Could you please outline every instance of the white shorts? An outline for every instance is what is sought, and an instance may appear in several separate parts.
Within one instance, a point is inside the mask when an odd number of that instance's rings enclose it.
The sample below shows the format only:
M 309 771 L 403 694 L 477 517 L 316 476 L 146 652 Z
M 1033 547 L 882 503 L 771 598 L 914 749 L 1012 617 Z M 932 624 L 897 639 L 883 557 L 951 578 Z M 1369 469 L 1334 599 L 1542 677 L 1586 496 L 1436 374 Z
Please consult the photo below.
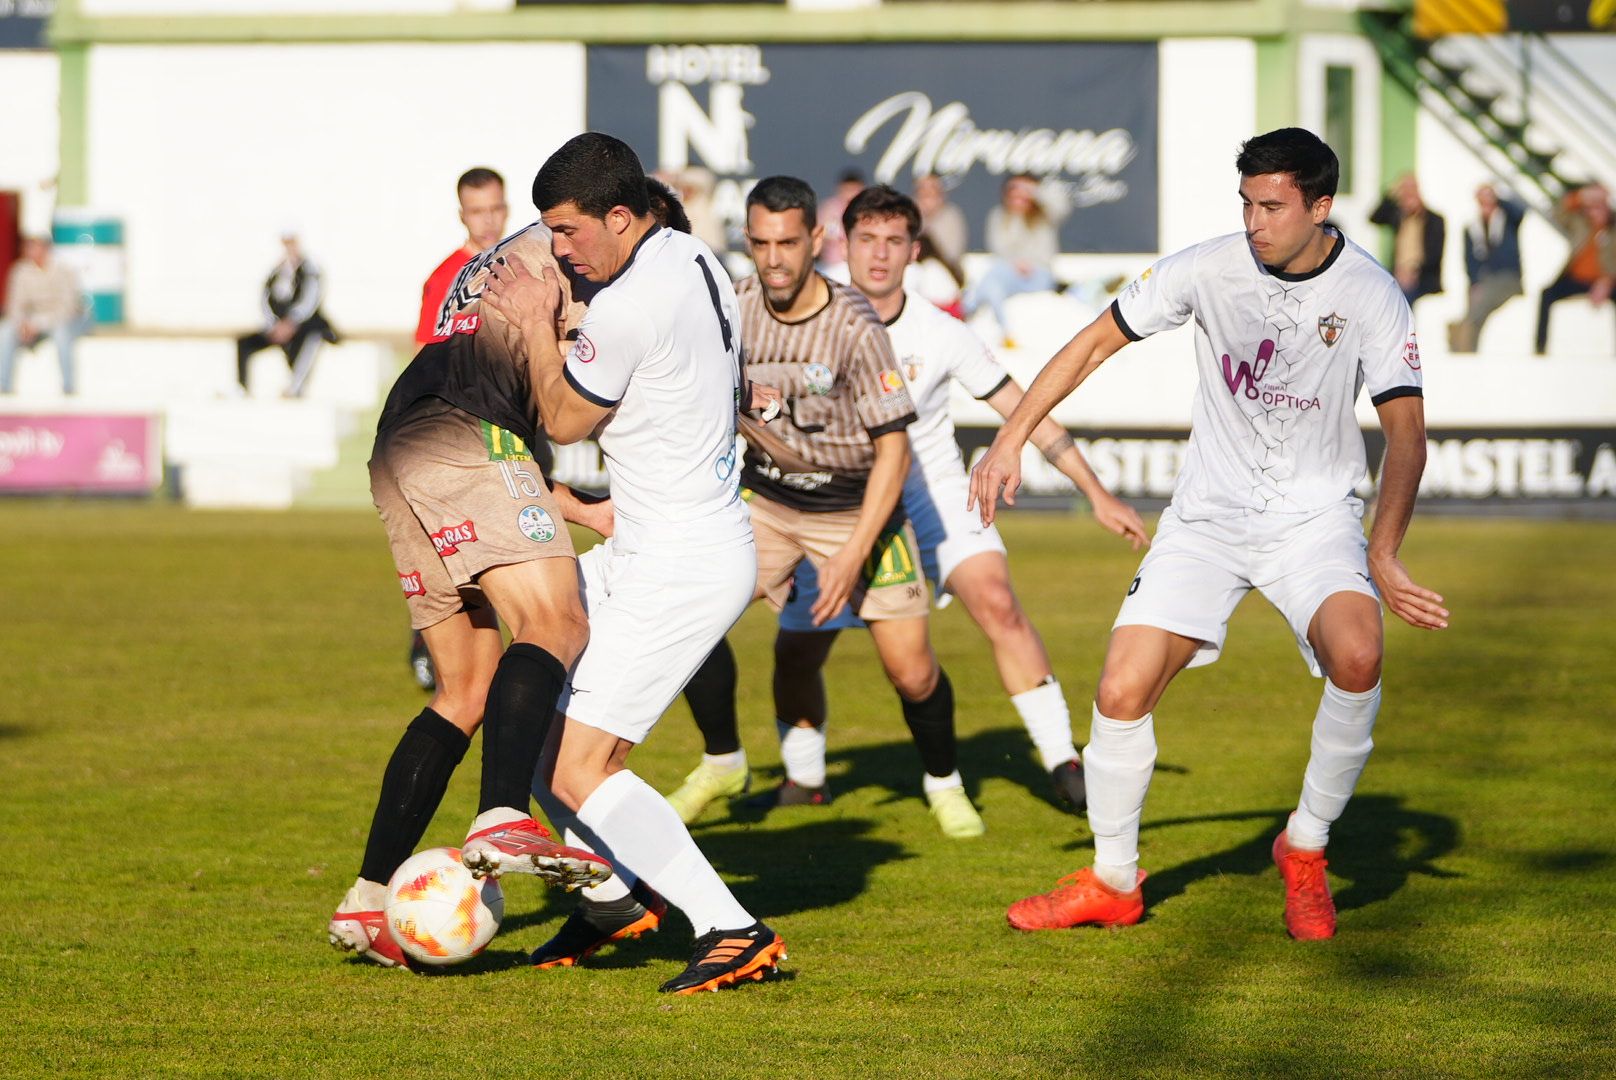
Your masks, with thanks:
M 1256 587 L 1284 616 L 1313 675 L 1322 674 L 1306 635 L 1313 617 L 1327 596 L 1340 592 L 1356 592 L 1379 599 L 1367 567 L 1361 507 L 1345 503 L 1309 514 L 1250 514 L 1226 519 L 1185 522 L 1169 507 L 1162 516 L 1151 547 L 1130 586 L 1113 627 L 1147 625 L 1202 642 L 1189 667 L 1213 663 L 1222 651 L 1229 617 L 1245 594 Z
M 985 551 L 1005 554 L 1007 550 L 995 525 L 983 526 L 978 514 L 965 510 L 968 480 L 963 472 L 935 484 L 929 483 L 918 468 L 910 469 L 902 494 L 902 507 L 914 531 L 920 551 L 922 570 L 934 586 L 939 609 L 951 600 L 945 585 L 954 570 L 966 560 Z M 796 569 L 790 598 L 780 613 L 779 627 L 789 631 L 805 631 L 862 628 L 865 624 L 848 607 L 817 628 L 812 622 L 811 609 L 818 598 L 817 574 L 805 559 Z
M 567 717 L 634 743 L 641 743 L 724 634 L 728 632 L 752 600 L 757 578 L 756 550 L 752 543 L 718 552 L 677 556 L 618 553 L 609 539 L 578 557 L 584 604 L 590 627 L 590 638 L 556 707 Z

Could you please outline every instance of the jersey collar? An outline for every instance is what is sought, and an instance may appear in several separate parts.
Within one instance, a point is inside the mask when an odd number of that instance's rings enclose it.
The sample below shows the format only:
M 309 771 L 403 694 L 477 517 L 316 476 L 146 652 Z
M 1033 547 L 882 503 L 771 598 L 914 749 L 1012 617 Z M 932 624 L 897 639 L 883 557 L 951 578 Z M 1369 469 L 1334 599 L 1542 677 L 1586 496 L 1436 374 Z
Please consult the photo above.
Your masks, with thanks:
M 900 291 L 901 298 L 900 307 L 891 319 L 883 320 L 883 325 L 889 328 L 896 324 L 902 317 L 906 309 L 907 303 L 907 291 Z
M 637 242 L 622 266 L 601 285 L 602 288 L 615 282 L 631 268 L 638 254 L 647 241 L 661 232 L 664 227 L 659 224 L 654 224 Z
M 1263 269 L 1271 276 L 1283 281 L 1292 282 L 1303 282 L 1319 276 L 1328 271 L 1346 247 L 1344 233 L 1337 227 L 1332 225 L 1328 227 L 1335 232 L 1335 242 L 1325 259 L 1314 269 L 1301 273 L 1286 273 L 1263 263 Z

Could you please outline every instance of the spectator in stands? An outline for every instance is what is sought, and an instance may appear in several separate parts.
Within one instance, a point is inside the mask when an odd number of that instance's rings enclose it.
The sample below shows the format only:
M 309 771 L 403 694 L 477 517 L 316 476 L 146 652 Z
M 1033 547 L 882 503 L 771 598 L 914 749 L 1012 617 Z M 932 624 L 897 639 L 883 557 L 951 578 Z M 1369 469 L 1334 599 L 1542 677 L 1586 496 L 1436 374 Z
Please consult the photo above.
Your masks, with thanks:
M 85 330 L 82 290 L 73 270 L 52 258 L 50 240 L 36 236 L 23 239 L 22 256 L 9 273 L 4 316 L 0 320 L 0 393 L 13 393 L 16 351 L 20 348 L 30 348 L 46 337 L 54 343 L 60 368 L 63 394 L 75 394 L 74 342 Z
M 466 230 L 466 237 L 462 244 L 435 269 L 424 284 L 415 341 L 417 348 L 448 335 L 447 327 L 441 335 L 435 325 L 449 289 L 462 268 L 480 252 L 495 245 L 503 238 L 508 216 L 503 179 L 499 173 L 487 167 L 475 167 L 462 174 L 457 182 L 459 217 Z
M 857 168 L 847 168 L 840 174 L 835 192 L 831 196 L 820 202 L 818 220 L 824 234 L 817 266 L 821 272 L 839 282 L 846 283 L 850 279 L 846 264 L 846 238 L 841 217 L 848 203 L 868 185 L 864 176 Z
M 237 338 L 238 380 L 243 392 L 247 390 L 248 364 L 253 354 L 275 345 L 283 349 L 291 372 L 291 380 L 283 396 L 294 398 L 302 396 L 321 342 L 335 343 L 339 337 L 320 309 L 323 293 L 321 274 L 314 263 L 302 254 L 295 230 L 286 229 L 281 236 L 285 254 L 265 282 L 262 299 L 264 320 L 262 329 Z
M 968 245 L 968 225 L 963 211 L 950 201 L 942 181 L 935 173 L 927 173 L 916 179 L 914 189 L 914 199 L 922 215 L 921 240 L 929 240 L 937 256 L 956 268 L 962 265 Z
M 1449 325 L 1449 347 L 1453 353 L 1472 353 L 1476 351 L 1482 327 L 1488 317 L 1508 300 L 1523 293 L 1519 233 L 1525 210 L 1524 205 L 1516 200 L 1500 198 L 1492 185 L 1484 184 L 1475 192 L 1480 216 L 1464 231 L 1464 250 L 1466 270 L 1470 282 L 1467 311 L 1462 319 Z
M 1609 192 L 1600 185 L 1588 185 L 1568 193 L 1556 211 L 1556 221 L 1569 238 L 1571 254 L 1560 275 L 1541 293 L 1535 340 L 1535 354 L 1544 355 L 1547 343 L 1549 311 L 1552 304 L 1568 297 L 1587 295 L 1591 305 L 1597 308 L 1612 300 L 1613 287 L 1616 283 L 1616 230 L 1612 230 L 1612 209 Z
M 1041 185 L 1035 176 L 1023 173 L 1010 176 L 1001 187 L 1001 204 L 990 210 L 986 223 L 986 247 L 992 258 L 982 278 L 965 293 L 964 308 L 968 317 L 985 305 L 993 311 L 1005 348 L 1016 347 L 1007 319 L 1006 303 L 1010 297 L 1024 293 L 1055 290 L 1057 285 L 1052 266 L 1059 249 L 1058 223 L 1069 207 L 1053 185 Z
M 1413 304 L 1420 297 L 1442 292 L 1441 266 L 1445 235 L 1445 221 L 1441 215 L 1429 209 L 1423 202 L 1416 179 L 1411 175 L 1404 175 L 1384 197 L 1370 218 L 1371 222 L 1394 229 L 1393 273 L 1409 303 Z

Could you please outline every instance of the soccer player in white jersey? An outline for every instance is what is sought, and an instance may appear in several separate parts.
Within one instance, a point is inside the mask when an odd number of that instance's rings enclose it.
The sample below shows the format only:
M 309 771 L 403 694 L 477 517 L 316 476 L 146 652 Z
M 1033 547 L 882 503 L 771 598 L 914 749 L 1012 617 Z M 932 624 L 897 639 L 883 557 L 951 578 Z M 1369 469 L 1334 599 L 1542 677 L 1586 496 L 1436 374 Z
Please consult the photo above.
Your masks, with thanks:
M 1041 637 L 1022 608 L 1011 583 L 1006 549 L 997 529 L 967 510 L 967 482 L 950 414 L 949 395 L 953 380 L 1007 418 L 1023 395 L 1022 389 L 966 325 L 903 287 L 905 270 L 917 256 L 920 213 L 913 200 L 887 185 L 865 188 L 842 213 L 851 279 L 884 322 L 919 416 L 909 429 L 912 455 L 901 504 L 916 532 L 924 571 L 940 591 L 957 596 L 989 641 L 1003 687 L 1030 734 L 1059 799 L 1080 814 L 1085 804 L 1081 759 L 1073 742 L 1069 711 Z M 836 630 L 864 625 L 849 608 L 817 628 L 810 613 L 819 595 L 811 563 L 798 568 L 792 599 L 781 612 L 774 679 L 776 714 L 782 722 L 824 727 L 827 711 L 821 671 Z M 1064 428 L 1047 418 L 1033 431 L 1032 440 L 1090 501 L 1097 523 L 1140 548 L 1149 536 L 1138 513 L 1104 489 Z
M 736 454 L 736 411 L 741 386 L 738 306 L 717 258 L 697 239 L 659 226 L 650 212 L 641 163 L 626 143 L 598 132 L 572 139 L 547 160 L 534 181 L 534 201 L 553 236 L 553 250 L 578 276 L 604 286 L 594 297 L 565 358 L 558 336 L 560 281 L 552 271 L 536 279 L 514 264 L 494 274 L 483 298 L 523 331 L 545 430 L 556 443 L 574 442 L 598 432 L 614 507 L 614 535 L 579 559 L 590 637 L 556 709 L 566 718 L 539 769 L 550 790 L 544 804 L 553 821 L 581 846 L 609 858 L 618 875 L 586 893 L 585 906 L 622 903 L 641 882 L 689 917 L 698 939 L 688 969 L 660 987 L 664 992 L 689 993 L 761 977 L 784 956 L 784 941 L 737 902 L 666 801 L 626 766 L 626 759 L 752 598 L 758 571 L 750 521 L 739 495 Z M 477 873 L 500 872 L 499 851 L 466 848 L 463 859 Z
M 1312 672 L 1326 677 L 1298 807 L 1272 844 L 1285 889 L 1284 918 L 1293 939 L 1329 938 L 1337 926 L 1323 858 L 1331 825 L 1345 809 L 1372 747 L 1371 733 L 1381 700 L 1382 601 L 1413 627 L 1441 630 L 1450 616 L 1439 595 L 1414 583 L 1397 554 L 1412 514 L 1426 453 L 1420 361 L 1409 307 L 1389 273 L 1327 222 L 1340 169 L 1334 152 L 1310 132 L 1288 127 L 1246 141 L 1236 158 L 1245 229 L 1163 258 L 1126 288 L 1114 304 L 1052 357 L 972 474 L 971 499 L 990 522 L 1000 495 L 1013 504 L 1022 445 L 1037 422 L 1127 342 L 1194 320 L 1199 383 L 1186 462 L 1151 549 L 1129 587 L 1109 643 L 1085 755 L 1094 864 L 1064 879 L 1056 889 L 1011 904 L 1010 925 L 1023 930 L 1136 923 L 1144 913 L 1137 845 L 1140 818 L 1157 753 L 1152 711 L 1177 672 L 1218 658 L 1230 613 L 1253 587 L 1283 613 Z M 1355 487 L 1366 472 L 1365 448 L 1353 411 L 1360 388 L 1367 388 L 1387 440 L 1378 503 L 1367 549 Z

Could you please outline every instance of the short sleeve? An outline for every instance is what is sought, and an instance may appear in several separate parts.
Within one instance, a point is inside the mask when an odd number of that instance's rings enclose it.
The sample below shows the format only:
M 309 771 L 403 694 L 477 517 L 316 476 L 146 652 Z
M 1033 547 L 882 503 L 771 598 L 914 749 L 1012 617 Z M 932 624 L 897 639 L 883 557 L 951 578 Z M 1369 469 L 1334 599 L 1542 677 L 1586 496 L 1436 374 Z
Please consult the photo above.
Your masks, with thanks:
M 851 386 L 855 395 L 855 406 L 860 420 L 872 438 L 906 428 L 916 417 L 914 406 L 906 383 L 900 371 L 887 334 L 883 327 L 874 324 L 859 340 L 849 373 Z
M 608 288 L 592 300 L 565 361 L 563 372 L 567 381 L 580 396 L 603 408 L 613 407 L 622 400 L 634 372 L 649 355 L 655 343 L 655 336 L 650 320 L 637 306 L 615 294 Z
M 1379 406 L 1398 397 L 1423 395 L 1423 377 L 1416 333 L 1410 306 L 1391 278 L 1387 276 L 1375 317 L 1364 327 L 1359 362 L 1364 385 L 1374 405 Z
M 952 375 L 972 397 L 980 399 L 989 397 L 1003 387 L 1010 378 L 1008 371 L 992 354 L 984 342 L 964 324 L 951 319 L 956 325 L 949 328 L 946 352 L 949 358 Z
M 1197 248 L 1190 248 L 1161 259 L 1124 288 L 1113 303 L 1111 309 L 1120 328 L 1129 339 L 1135 341 L 1183 325 L 1192 315 L 1194 295 L 1194 272 Z

